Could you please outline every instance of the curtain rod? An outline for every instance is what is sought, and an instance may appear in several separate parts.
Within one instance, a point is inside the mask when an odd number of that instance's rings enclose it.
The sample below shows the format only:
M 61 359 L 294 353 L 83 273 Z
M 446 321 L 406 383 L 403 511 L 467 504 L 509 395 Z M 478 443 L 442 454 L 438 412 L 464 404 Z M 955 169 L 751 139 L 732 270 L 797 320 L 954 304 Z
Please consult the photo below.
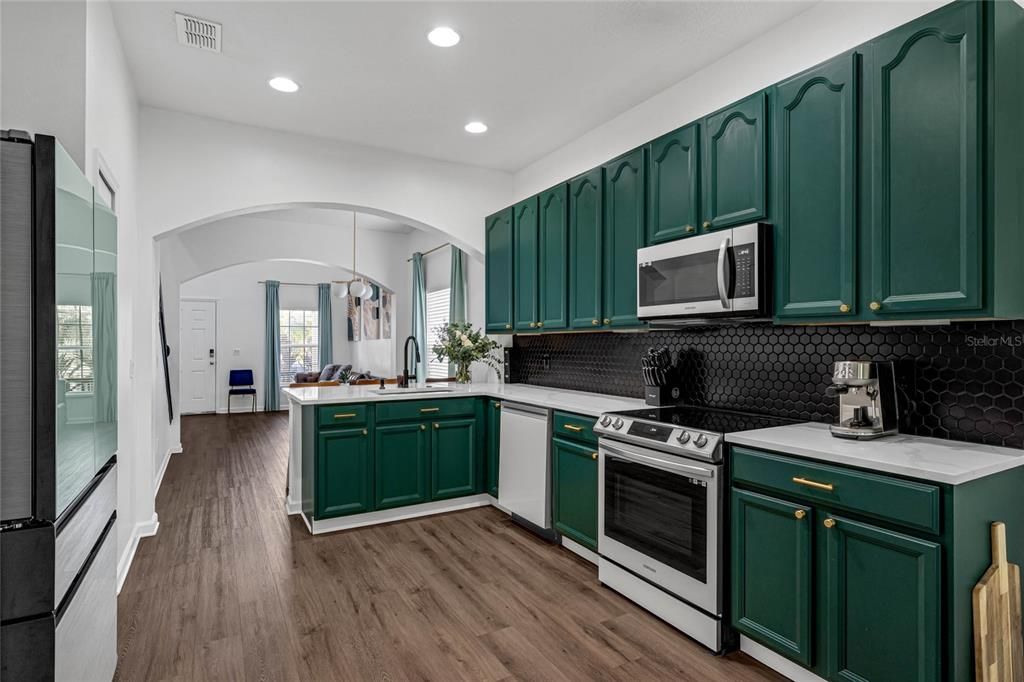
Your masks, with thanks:
M 439 245 L 433 248 L 421 253 L 421 255 L 425 256 L 451 245 L 450 241 Z M 407 258 L 407 262 L 411 262 L 412 258 L 413 257 Z

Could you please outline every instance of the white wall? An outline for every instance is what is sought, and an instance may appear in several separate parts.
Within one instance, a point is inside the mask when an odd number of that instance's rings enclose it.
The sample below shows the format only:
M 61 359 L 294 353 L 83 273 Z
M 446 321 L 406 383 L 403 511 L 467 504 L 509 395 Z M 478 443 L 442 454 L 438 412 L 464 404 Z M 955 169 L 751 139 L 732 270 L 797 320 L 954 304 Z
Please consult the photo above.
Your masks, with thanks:
M 521 170 L 515 174 L 514 191 L 517 201 L 594 167 L 642 144 L 840 53 L 945 4 L 945 0 L 908 0 L 904 2 L 821 2 L 791 20 L 763 34 L 759 38 Z
M 313 284 L 346 278 L 348 272 L 340 268 L 304 263 L 272 261 L 230 267 L 185 282 L 180 288 L 180 299 L 213 299 L 217 305 L 216 340 L 215 346 L 217 362 L 216 405 L 217 412 L 226 412 L 228 376 L 230 369 L 253 369 L 257 390 L 257 409 L 262 409 L 264 391 L 265 327 L 265 288 L 257 282 L 269 279 L 281 281 Z M 352 344 L 347 340 L 345 301 L 332 296 L 332 350 L 334 363 L 348 364 L 352 362 Z M 293 286 L 282 284 L 279 290 L 280 309 L 318 310 L 318 289 L 314 286 Z M 235 398 L 231 408 L 244 410 L 249 404 L 249 398 Z M 378 370 L 393 373 L 394 351 L 388 357 L 388 365 Z M 282 395 L 281 405 L 287 405 Z

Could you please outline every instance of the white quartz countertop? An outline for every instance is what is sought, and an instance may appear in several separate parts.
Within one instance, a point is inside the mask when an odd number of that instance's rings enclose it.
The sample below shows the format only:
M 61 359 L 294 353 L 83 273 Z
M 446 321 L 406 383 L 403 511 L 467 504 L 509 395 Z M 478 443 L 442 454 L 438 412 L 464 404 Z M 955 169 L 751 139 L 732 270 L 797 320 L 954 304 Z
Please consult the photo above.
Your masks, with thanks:
M 900 434 L 867 441 L 847 440 L 833 437 L 826 424 L 805 423 L 727 434 L 726 442 L 804 457 L 824 462 L 863 468 L 879 472 L 896 474 L 934 482 L 957 485 L 1024 465 L 1024 450 Z
M 430 386 L 451 388 L 446 392 L 414 392 L 389 385 L 383 393 L 378 393 L 379 386 L 350 386 L 287 388 L 283 390 L 291 402 L 303 405 L 355 403 L 402 400 L 431 400 L 470 396 L 482 396 L 592 416 L 598 416 L 605 412 L 639 409 L 645 406 L 644 400 L 577 391 L 550 388 L 520 384 L 481 383 L 464 385 L 452 384 L 430 384 Z

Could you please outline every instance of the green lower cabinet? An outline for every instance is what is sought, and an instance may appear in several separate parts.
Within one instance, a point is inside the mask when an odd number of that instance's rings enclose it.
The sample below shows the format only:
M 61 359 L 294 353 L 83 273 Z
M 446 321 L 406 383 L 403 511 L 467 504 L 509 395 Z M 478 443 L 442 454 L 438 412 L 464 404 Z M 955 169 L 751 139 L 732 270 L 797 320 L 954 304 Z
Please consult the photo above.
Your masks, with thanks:
M 436 421 L 431 424 L 431 500 L 438 500 L 474 494 L 477 490 L 478 470 L 478 459 L 476 453 L 477 433 L 477 420 L 473 418 Z
M 373 511 L 373 473 L 371 440 L 366 429 L 361 428 L 320 432 L 318 436 L 318 452 L 316 478 L 317 486 L 316 493 L 315 518 L 319 519 Z
M 742 490 L 732 490 L 732 568 L 731 573 L 733 624 L 737 629 L 776 651 L 806 666 L 812 665 L 812 531 L 813 514 L 809 507 Z
M 562 534 L 592 550 L 597 551 L 598 491 L 598 462 L 595 448 L 555 438 L 552 441 L 552 511 L 554 527 Z
M 487 400 L 486 417 L 486 431 L 485 486 L 487 493 L 496 498 L 498 494 L 499 480 L 498 476 L 499 468 L 501 408 L 501 402 L 496 400 Z
M 941 549 L 938 544 L 836 516 L 830 516 L 821 522 L 827 556 L 827 675 L 834 680 L 882 682 L 888 680 L 926 682 L 939 679 L 941 666 L 940 639 L 942 617 L 941 580 Z
M 430 498 L 430 441 L 427 422 L 413 422 L 377 426 L 375 433 L 375 506 L 377 510 L 427 502 Z

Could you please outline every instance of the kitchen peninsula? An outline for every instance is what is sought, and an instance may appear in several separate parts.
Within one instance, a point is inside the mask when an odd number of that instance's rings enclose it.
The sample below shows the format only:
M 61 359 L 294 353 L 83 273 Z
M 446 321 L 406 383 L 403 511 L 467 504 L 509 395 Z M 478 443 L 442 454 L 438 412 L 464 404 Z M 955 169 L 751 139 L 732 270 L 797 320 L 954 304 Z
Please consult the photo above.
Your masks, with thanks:
M 590 393 L 515 384 L 484 383 L 463 385 L 432 384 L 429 388 L 408 388 L 361 386 L 288 388 L 290 446 L 287 509 L 290 514 L 300 514 L 310 531 L 315 534 L 491 504 L 497 499 L 498 435 L 501 403 L 507 401 L 556 412 L 556 417 L 586 417 L 574 420 L 591 425 L 601 413 L 639 408 L 643 400 Z

